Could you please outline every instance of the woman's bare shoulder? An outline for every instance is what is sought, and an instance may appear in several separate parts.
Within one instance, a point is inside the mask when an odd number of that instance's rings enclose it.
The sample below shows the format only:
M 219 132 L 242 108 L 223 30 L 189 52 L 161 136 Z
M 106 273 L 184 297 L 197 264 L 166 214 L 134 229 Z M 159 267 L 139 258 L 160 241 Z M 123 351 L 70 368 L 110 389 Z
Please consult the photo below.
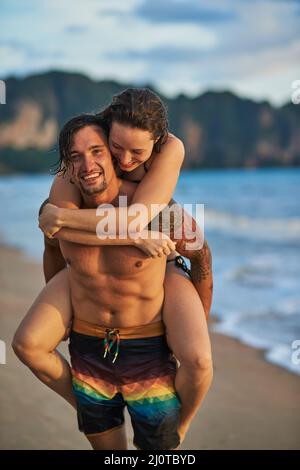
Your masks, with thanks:
M 173 134 L 169 132 L 168 137 L 166 143 L 163 145 L 168 145 L 178 149 L 179 152 L 183 152 L 182 153 L 184 157 L 184 145 L 181 139 Z

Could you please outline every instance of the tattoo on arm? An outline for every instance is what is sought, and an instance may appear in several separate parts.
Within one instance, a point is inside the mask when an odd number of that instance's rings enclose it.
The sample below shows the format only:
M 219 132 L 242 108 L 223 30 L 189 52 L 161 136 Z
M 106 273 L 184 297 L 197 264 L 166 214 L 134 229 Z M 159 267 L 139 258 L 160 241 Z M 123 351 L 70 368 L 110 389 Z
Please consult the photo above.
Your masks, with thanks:
M 192 277 L 195 282 L 200 282 L 206 279 L 211 275 L 212 269 L 212 259 L 210 249 L 205 239 L 203 246 L 201 250 L 195 252 L 191 257 L 191 273 Z M 212 291 L 212 284 L 211 289 Z
M 184 238 L 178 242 L 177 251 L 191 260 L 191 276 L 194 282 L 201 282 L 212 276 L 212 261 L 211 252 L 207 242 L 204 240 L 202 248 L 199 250 L 185 250 L 185 239 Z M 154 226 L 152 229 L 157 230 L 166 234 L 173 240 L 176 233 L 180 233 L 185 215 L 183 208 L 172 199 L 169 204 L 169 207 L 163 210 L 152 222 Z M 169 212 L 169 215 L 166 219 L 166 225 L 164 224 L 163 215 L 171 206 L 173 210 Z M 192 217 L 190 220 L 193 230 L 197 229 L 197 223 Z M 213 283 L 211 282 L 210 290 L 212 291 L 213 287 Z M 151 229 L 150 223 L 148 229 Z

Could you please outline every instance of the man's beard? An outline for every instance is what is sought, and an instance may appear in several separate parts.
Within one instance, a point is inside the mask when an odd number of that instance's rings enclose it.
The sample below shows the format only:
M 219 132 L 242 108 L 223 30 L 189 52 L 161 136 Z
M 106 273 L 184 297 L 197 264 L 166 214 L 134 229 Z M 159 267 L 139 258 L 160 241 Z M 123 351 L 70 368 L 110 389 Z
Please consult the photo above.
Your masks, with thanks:
M 81 192 L 86 195 L 89 196 L 97 194 L 100 194 L 106 190 L 108 185 L 107 184 L 107 183 L 104 172 L 103 173 L 103 178 L 100 184 L 95 186 L 90 187 L 90 188 L 85 186 L 79 180 L 80 188 Z

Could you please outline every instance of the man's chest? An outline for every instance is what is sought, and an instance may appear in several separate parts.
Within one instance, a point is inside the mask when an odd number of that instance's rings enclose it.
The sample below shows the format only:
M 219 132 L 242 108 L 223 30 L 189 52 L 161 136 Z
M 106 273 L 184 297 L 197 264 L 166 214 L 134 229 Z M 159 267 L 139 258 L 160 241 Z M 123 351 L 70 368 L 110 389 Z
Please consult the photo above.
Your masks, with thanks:
M 129 277 L 147 269 L 153 260 L 142 253 L 139 249 L 128 246 L 89 246 L 61 241 L 60 245 L 62 253 L 69 266 L 79 274 L 89 277 L 99 275 L 110 275 L 116 277 Z

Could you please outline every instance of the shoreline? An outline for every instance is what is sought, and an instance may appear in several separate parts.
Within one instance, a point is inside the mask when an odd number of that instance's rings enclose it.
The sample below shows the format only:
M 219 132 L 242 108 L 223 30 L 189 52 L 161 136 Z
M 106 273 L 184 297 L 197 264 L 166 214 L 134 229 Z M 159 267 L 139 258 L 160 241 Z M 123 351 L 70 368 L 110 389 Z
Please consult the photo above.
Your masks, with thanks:
M 242 343 L 238 340 L 219 333 L 211 332 L 211 337 L 214 362 L 214 382 L 199 412 L 193 422 L 182 449 L 300 449 L 300 398 L 299 393 L 300 377 L 281 367 L 267 362 L 263 356 L 263 350 L 253 348 Z M 7 246 L 1 240 L 0 247 L 1 262 L 0 267 L 0 339 L 5 341 L 7 350 L 7 364 L 0 366 L 1 387 L 0 392 L 0 449 L 89 449 L 90 447 L 84 436 L 78 432 L 75 412 L 63 400 L 39 382 L 32 374 L 15 356 L 10 345 L 14 332 L 25 313 L 44 284 L 41 266 L 20 249 Z M 129 433 L 129 447 L 133 450 L 131 429 L 127 422 Z M 65 354 L 68 350 L 65 342 L 59 349 Z

